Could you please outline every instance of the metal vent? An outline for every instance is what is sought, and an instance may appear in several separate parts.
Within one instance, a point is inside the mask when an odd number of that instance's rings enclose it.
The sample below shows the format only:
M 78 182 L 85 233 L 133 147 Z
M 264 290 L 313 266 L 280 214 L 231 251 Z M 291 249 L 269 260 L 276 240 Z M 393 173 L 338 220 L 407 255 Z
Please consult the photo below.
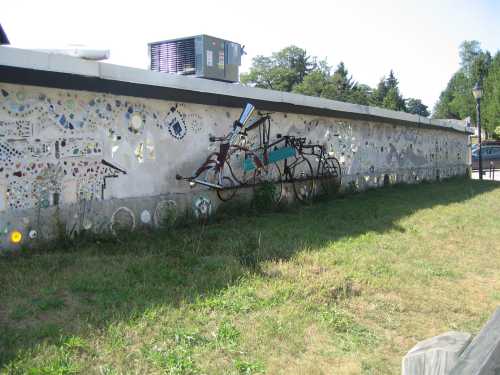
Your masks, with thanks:
M 195 71 L 195 47 L 193 38 L 185 39 L 154 43 L 150 44 L 150 48 L 151 70 L 168 73 L 193 74 Z
M 150 69 L 154 71 L 169 73 L 188 75 L 193 75 L 197 77 L 229 82 L 237 82 L 239 77 L 239 67 L 241 64 L 241 54 L 244 52 L 239 44 L 206 35 L 198 35 L 193 37 L 167 40 L 151 43 L 149 45 Z

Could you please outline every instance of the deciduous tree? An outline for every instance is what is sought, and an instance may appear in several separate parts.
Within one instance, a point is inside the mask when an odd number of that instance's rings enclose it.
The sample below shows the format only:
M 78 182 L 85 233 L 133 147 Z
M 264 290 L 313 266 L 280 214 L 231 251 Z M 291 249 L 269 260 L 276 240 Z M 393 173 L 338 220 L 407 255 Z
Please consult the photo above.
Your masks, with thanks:
M 411 98 L 407 98 L 409 99 L 406 99 L 406 108 L 408 113 L 410 113 L 426 117 L 428 117 L 430 114 L 426 105 L 424 105 L 420 99 Z
M 278 52 L 274 53 L 270 56 L 258 56 L 254 58 L 249 72 L 241 75 L 241 82 L 246 85 L 282 91 L 292 91 L 297 93 L 364 105 L 377 105 L 396 110 L 406 110 L 406 103 L 398 88 L 399 83 L 391 69 L 388 78 L 383 78 L 376 89 L 372 90 L 368 85 L 358 83 L 353 79 L 344 63 L 340 62 L 332 73 L 332 67 L 325 61 L 308 55 L 305 50 L 296 46 L 289 46 Z M 420 109 L 426 107 L 419 101 Z M 422 115 L 426 112 L 421 110 Z

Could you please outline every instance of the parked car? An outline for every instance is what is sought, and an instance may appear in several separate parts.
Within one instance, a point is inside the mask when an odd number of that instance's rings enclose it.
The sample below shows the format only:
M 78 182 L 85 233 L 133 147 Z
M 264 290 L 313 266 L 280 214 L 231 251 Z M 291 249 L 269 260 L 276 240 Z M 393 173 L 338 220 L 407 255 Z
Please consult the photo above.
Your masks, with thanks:
M 483 147 L 484 146 L 500 146 L 500 141 L 498 140 L 486 140 L 482 142 Z M 471 151 L 473 151 L 479 147 L 479 144 L 477 143 L 473 143 L 471 146 Z
M 491 164 L 496 169 L 500 169 L 500 145 L 492 145 L 488 144 L 484 145 L 484 143 L 481 148 L 482 164 L 483 170 L 489 169 Z M 472 151 L 472 169 L 477 170 L 479 166 L 479 148 L 475 147 Z

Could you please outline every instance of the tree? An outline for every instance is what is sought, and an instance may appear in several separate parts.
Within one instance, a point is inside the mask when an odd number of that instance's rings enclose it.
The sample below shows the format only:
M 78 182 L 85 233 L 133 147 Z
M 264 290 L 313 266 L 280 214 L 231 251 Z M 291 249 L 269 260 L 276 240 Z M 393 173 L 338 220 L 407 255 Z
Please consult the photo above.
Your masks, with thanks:
M 469 80 L 463 71 L 461 70 L 453 75 L 446 88 L 441 94 L 438 102 L 436 105 L 433 118 L 443 118 L 462 119 L 468 116 L 473 116 L 475 120 L 475 106 L 474 99 L 472 95 L 472 86 Z
M 308 55 L 305 50 L 296 46 L 289 46 L 269 56 L 258 56 L 254 58 L 249 72 L 241 75 L 241 83 L 263 88 L 297 93 L 364 105 L 377 105 L 396 110 L 406 110 L 406 103 L 398 88 L 399 83 L 391 69 L 388 78 L 383 78 L 375 90 L 367 85 L 360 84 L 353 79 L 344 63 L 340 62 L 332 73 L 332 67 L 325 61 Z M 428 108 L 420 102 L 421 106 Z
M 482 51 L 479 41 L 472 40 L 474 41 L 466 41 L 462 42 L 459 48 L 460 63 L 462 72 L 473 82 L 482 81 L 487 73 L 491 60 L 491 54 L 487 51 Z
M 389 75 L 385 81 L 385 85 L 389 90 L 393 88 L 398 88 L 399 82 L 396 78 L 392 69 L 391 68 Z
M 331 83 L 328 87 L 325 97 L 341 101 L 350 101 L 352 93 L 356 86 L 356 83 L 352 80 L 352 76 L 350 76 L 343 62 L 340 62 L 331 78 Z
M 426 105 L 424 105 L 420 99 L 411 98 L 407 98 L 409 99 L 406 99 L 406 108 L 408 113 L 419 115 L 424 117 L 428 117 L 430 114 Z
M 294 86 L 293 91 L 302 94 L 312 96 L 325 97 L 324 93 L 330 83 L 331 75 L 331 68 L 326 61 L 322 60 L 317 64 L 315 68 L 306 75 L 300 83 Z
M 363 105 L 370 105 L 370 98 L 372 94 L 372 88 L 369 86 L 365 84 L 357 84 L 353 89 L 351 93 L 350 98 L 351 102 Z
M 302 82 L 305 76 L 316 67 L 315 58 L 308 56 L 306 50 L 300 48 L 296 46 L 289 46 L 278 52 L 272 55 L 277 65 L 284 68 L 291 70 L 293 73 L 293 82 L 292 80 L 289 92 L 295 84 Z
M 386 85 L 386 80 L 385 75 L 379 82 L 374 91 L 373 89 L 372 95 L 370 99 L 371 104 L 378 106 L 382 106 L 383 101 L 386 95 L 387 95 L 388 89 Z
M 484 90 L 482 111 L 483 113 L 483 120 L 487 125 L 487 129 L 491 132 L 495 132 L 500 126 L 500 50 L 495 56 L 491 62 L 488 73 L 484 80 Z
M 434 108 L 433 118 L 448 118 L 463 119 L 469 116 L 475 124 L 476 120 L 476 104 L 472 94 L 472 89 L 476 82 L 482 83 L 485 90 L 485 94 L 482 101 L 483 105 L 483 117 L 482 124 L 487 133 L 492 133 L 497 125 L 495 123 L 497 117 L 496 104 L 489 104 L 496 101 L 496 96 L 494 87 L 498 87 L 498 82 L 495 77 L 493 63 L 498 64 L 497 60 L 492 60 L 490 52 L 482 50 L 478 41 L 464 41 L 460 46 L 459 50 L 460 62 L 460 69 L 452 76 L 445 89 L 441 94 Z M 487 95 L 486 91 L 490 91 Z
M 460 62 L 461 69 L 467 73 L 469 73 L 472 65 L 476 58 L 480 55 L 482 51 L 479 42 L 475 40 L 470 41 L 466 41 L 462 42 L 459 48 L 459 52 Z
M 300 83 L 309 72 L 314 69 L 315 63 L 310 56 L 308 56 L 305 50 L 295 46 L 289 46 L 276 53 L 273 53 L 271 57 L 261 56 L 256 56 L 252 61 L 252 66 L 249 73 L 240 75 L 241 82 L 245 84 L 251 84 L 257 87 L 277 90 L 282 91 L 291 91 L 296 84 Z
M 394 110 L 402 111 L 406 111 L 406 106 L 405 101 L 403 97 L 400 93 L 398 87 L 399 83 L 394 74 L 393 70 L 391 70 L 387 78 L 384 76 L 380 81 L 377 87 L 373 92 L 371 99 L 372 104 L 386 108 Z
M 319 62 L 313 70 L 307 74 L 302 82 L 294 87 L 293 91 L 302 94 L 322 97 L 334 100 L 369 105 L 369 97 L 371 89 L 366 85 L 359 85 L 353 80 L 343 62 L 340 62 L 333 74 L 331 74 L 331 67 L 324 60 Z

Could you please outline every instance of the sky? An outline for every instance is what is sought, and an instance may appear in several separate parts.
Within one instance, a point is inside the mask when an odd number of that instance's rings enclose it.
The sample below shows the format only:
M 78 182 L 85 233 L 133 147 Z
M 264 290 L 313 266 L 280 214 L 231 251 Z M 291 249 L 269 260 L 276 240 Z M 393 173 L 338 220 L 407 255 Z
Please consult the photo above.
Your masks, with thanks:
M 272 1 L 254 0 L 250 1 L 228 0 L 207 1 L 199 0 L 182 1 L 124 0 L 63 0 L 1 0 L 0 22 L 14 47 L 27 48 L 62 48 L 74 44 L 111 49 L 111 63 L 147 69 L 148 63 L 147 42 L 201 34 L 207 34 L 243 44 L 246 51 L 240 71 L 248 71 L 255 55 L 268 55 L 290 45 L 296 45 L 307 50 L 308 54 L 326 59 L 334 67 L 342 60 L 355 80 L 374 87 L 392 68 L 400 82 L 400 89 L 404 97 L 421 98 L 431 109 L 454 72 L 459 69 L 458 47 L 463 40 L 478 40 L 483 48 L 493 53 L 500 49 L 500 0 L 342 0 Z

